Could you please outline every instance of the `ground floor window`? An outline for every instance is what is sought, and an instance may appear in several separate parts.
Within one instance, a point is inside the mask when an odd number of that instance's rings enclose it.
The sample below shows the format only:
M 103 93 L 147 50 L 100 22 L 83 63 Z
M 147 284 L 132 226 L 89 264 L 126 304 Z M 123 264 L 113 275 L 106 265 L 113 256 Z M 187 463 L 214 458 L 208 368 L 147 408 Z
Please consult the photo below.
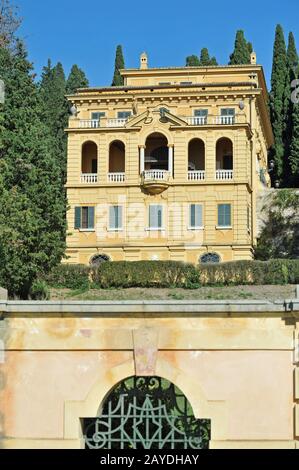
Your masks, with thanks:
M 166 380 L 159 377 L 133 377 L 123 381 L 110 393 L 105 402 L 101 414 L 97 418 L 83 419 L 83 427 L 86 449 L 208 449 L 210 436 L 210 420 L 206 419 L 198 420 L 194 417 L 192 407 L 183 393 L 173 384 Z

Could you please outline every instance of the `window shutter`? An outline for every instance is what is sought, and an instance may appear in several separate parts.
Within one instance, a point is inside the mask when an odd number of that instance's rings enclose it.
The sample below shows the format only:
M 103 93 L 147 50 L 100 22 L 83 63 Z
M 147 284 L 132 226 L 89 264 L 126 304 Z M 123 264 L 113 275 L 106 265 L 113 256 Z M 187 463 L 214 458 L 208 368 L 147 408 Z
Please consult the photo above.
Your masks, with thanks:
M 161 205 L 154 205 L 149 207 L 149 227 L 152 228 L 162 228 L 163 216 L 162 211 L 163 209 Z
M 162 228 L 162 206 L 157 206 L 157 217 L 158 221 L 157 219 L 158 224 L 157 226 L 158 228 Z
M 81 207 L 75 207 L 75 229 L 80 229 L 81 227 Z
M 122 228 L 122 206 L 117 206 L 117 228 L 120 229 Z
M 226 215 L 225 219 L 226 219 L 225 221 L 227 226 L 231 226 L 231 206 L 232 205 L 228 204 L 226 206 Z
M 190 209 L 190 227 L 193 228 L 195 227 L 195 205 L 193 204 L 191 204 Z
M 198 227 L 202 227 L 202 206 L 198 204 L 196 205 L 195 206 L 195 226 Z
M 88 229 L 94 229 L 94 228 L 95 208 L 93 207 L 89 207 L 88 210 Z

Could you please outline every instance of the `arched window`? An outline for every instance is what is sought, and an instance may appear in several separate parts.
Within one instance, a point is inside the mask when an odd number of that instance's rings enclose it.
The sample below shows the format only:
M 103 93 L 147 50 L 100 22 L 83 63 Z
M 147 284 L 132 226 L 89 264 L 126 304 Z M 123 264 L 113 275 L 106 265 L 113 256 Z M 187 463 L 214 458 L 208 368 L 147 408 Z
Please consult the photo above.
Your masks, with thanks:
M 92 174 L 97 175 L 98 171 L 98 150 L 97 146 L 94 142 L 90 141 L 83 143 L 82 150 L 82 173 L 83 175 Z
M 211 253 L 206 253 L 200 257 L 200 260 L 199 260 L 201 264 L 216 264 L 221 262 L 221 260 L 220 256 L 216 253 L 213 253 L 209 252 Z
M 162 170 L 169 171 L 169 155 L 168 142 L 167 138 L 163 135 L 159 133 L 153 133 L 148 137 L 146 141 L 145 154 L 145 171 L 150 170 Z
M 114 141 L 110 144 L 109 153 L 109 173 L 112 174 L 114 173 L 123 174 L 125 173 L 125 146 L 123 142 L 118 140 L 115 141 Z
M 83 431 L 86 449 L 208 449 L 210 436 L 210 420 L 205 419 L 199 420 L 195 418 L 192 408 L 184 394 L 173 384 L 167 380 L 159 377 L 131 377 L 118 384 L 108 396 L 98 417 L 94 419 L 84 419 L 83 424 Z
M 233 170 L 233 145 L 231 140 L 227 138 L 222 138 L 217 141 L 216 148 L 216 169 L 219 170 Z
M 205 145 L 203 141 L 201 139 L 195 138 L 196 139 L 192 139 L 189 143 L 188 150 L 188 167 L 189 171 L 202 170 L 200 171 L 205 170 Z
M 106 262 L 110 262 L 111 260 L 109 256 L 105 254 L 97 254 L 92 257 L 90 261 L 90 265 L 93 267 L 97 267 L 101 265 L 101 264 Z

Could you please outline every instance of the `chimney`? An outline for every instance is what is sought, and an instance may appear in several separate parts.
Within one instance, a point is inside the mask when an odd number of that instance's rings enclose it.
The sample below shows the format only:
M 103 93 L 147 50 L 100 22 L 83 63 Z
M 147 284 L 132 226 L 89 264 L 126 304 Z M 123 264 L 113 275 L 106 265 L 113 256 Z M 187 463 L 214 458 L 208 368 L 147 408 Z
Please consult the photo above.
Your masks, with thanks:
M 256 53 L 253 51 L 250 56 L 250 61 L 251 65 L 255 65 L 257 64 L 257 60 Z
M 140 69 L 148 69 L 148 57 L 146 53 L 144 52 L 143 52 L 140 57 Z

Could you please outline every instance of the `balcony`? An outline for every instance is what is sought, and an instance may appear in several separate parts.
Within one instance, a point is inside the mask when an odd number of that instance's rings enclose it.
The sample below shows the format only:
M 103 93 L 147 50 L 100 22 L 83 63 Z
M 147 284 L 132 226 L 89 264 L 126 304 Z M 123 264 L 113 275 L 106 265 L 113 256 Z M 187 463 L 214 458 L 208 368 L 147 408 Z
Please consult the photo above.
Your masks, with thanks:
M 217 170 L 216 173 L 216 180 L 227 181 L 232 180 L 233 178 L 233 170 Z
M 81 174 L 81 183 L 84 184 L 94 184 L 98 182 L 98 175 L 93 173 L 89 174 L 90 173 L 85 173 Z
M 79 123 L 79 127 L 82 128 L 99 128 L 100 126 L 100 121 L 98 120 L 80 120 Z
M 116 118 L 114 119 L 107 119 L 106 123 L 106 127 L 111 128 L 118 128 L 125 127 L 126 123 L 127 123 L 128 119 L 124 119 Z
M 217 116 L 215 119 L 215 124 L 220 125 L 231 125 L 235 124 L 235 116 Z
M 181 117 L 191 126 L 216 125 L 232 125 L 237 123 L 237 122 L 241 124 L 246 122 L 246 116 L 238 116 L 238 120 L 237 121 L 236 116 L 215 116 L 210 115 L 206 116 L 203 116 Z
M 125 173 L 109 173 L 108 176 L 108 182 L 113 183 L 121 183 L 125 182 Z
M 206 116 L 201 116 L 197 117 L 195 116 L 193 117 L 189 117 L 185 118 L 186 120 L 189 125 L 197 126 L 202 125 L 207 125 L 208 121 L 208 117 Z
M 170 175 L 169 171 L 163 170 L 147 170 L 141 173 L 141 177 L 142 179 L 141 184 L 146 191 L 151 194 L 159 194 L 165 190 L 169 187 L 169 183 Z
M 197 170 L 199 171 L 188 171 L 188 180 L 191 181 L 201 181 L 205 180 L 205 171 Z

